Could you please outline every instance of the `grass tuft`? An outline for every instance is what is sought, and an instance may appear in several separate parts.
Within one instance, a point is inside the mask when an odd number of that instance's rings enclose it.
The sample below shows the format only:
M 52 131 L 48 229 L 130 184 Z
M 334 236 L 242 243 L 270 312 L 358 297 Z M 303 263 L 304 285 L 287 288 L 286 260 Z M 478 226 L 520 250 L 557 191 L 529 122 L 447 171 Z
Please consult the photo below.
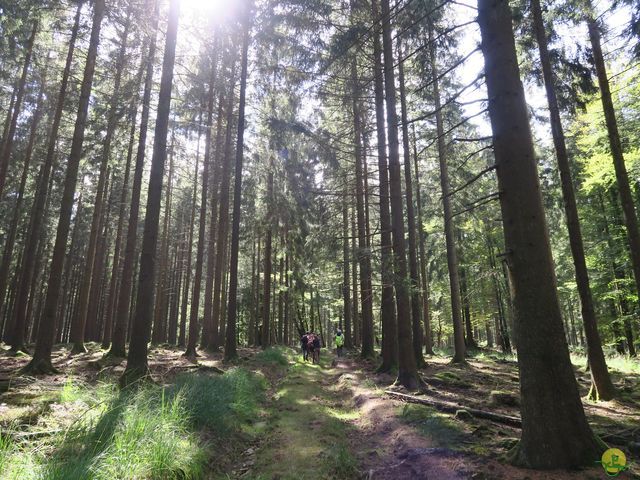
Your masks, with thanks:
M 223 439 L 257 416 L 260 402 L 264 396 L 265 385 L 262 379 L 240 368 L 230 370 L 221 376 L 185 374 L 177 378 L 176 384 L 166 388 L 155 385 L 148 385 L 135 391 L 119 391 L 113 382 L 92 387 L 68 381 L 58 393 L 59 408 L 65 409 L 67 420 L 66 428 L 54 430 L 52 434 L 33 437 L 20 437 L 19 431 L 3 431 L 0 437 L 0 479 L 95 480 L 120 479 L 199 479 L 205 476 L 211 449 L 201 438 L 200 430 L 212 430 L 217 439 Z M 42 420 L 46 423 L 56 423 L 52 413 Z
M 270 347 L 256 354 L 255 358 L 259 363 L 268 364 L 275 364 L 283 366 L 287 366 L 289 363 L 288 355 L 288 351 L 281 347 Z

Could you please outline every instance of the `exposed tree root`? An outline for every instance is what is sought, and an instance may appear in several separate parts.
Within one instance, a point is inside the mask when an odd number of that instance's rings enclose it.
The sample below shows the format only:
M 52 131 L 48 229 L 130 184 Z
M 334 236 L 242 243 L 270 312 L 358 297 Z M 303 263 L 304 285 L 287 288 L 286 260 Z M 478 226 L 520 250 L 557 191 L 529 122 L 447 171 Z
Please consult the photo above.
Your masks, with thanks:
M 465 410 L 475 417 L 489 420 L 511 426 L 521 428 L 521 419 L 517 417 L 504 415 L 458 405 L 450 402 L 438 401 L 418 397 L 411 395 L 385 390 L 385 394 L 395 397 L 407 402 L 431 406 L 441 411 L 448 413 L 455 413 L 459 410 Z
M 75 355 L 87 353 L 87 350 L 83 342 L 77 342 L 73 344 L 73 346 L 70 355 Z
M 8 352 L 9 355 L 13 356 L 17 356 L 17 355 L 22 353 L 23 354 L 29 355 L 31 354 L 24 344 L 23 344 L 16 346 L 12 346 Z
M 34 357 L 27 365 L 20 370 L 21 375 L 44 375 L 57 374 L 61 372 L 53 366 L 50 359 L 38 359 Z

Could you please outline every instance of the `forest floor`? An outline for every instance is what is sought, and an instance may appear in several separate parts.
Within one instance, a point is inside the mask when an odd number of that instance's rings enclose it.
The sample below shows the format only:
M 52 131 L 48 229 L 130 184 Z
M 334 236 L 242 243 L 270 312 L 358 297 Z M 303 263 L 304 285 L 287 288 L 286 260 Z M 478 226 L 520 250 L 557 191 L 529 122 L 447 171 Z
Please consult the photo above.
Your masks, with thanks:
M 393 375 L 375 373 L 375 363 L 360 360 L 355 354 L 339 358 L 324 350 L 319 366 L 303 361 L 293 349 L 240 350 L 241 359 L 233 365 L 223 364 L 220 353 L 202 355 L 196 363 L 182 357 L 180 349 L 153 348 L 149 363 L 156 385 L 151 396 L 165 403 L 184 396 L 181 414 L 191 420 L 185 424 L 171 418 L 158 420 L 181 432 L 180 443 L 172 444 L 177 458 L 123 459 L 122 438 L 129 438 L 127 425 L 117 427 L 106 446 L 100 428 L 114 408 L 99 407 L 119 399 L 112 388 L 124 363 L 105 361 L 98 345 L 89 345 L 89 353 L 71 358 L 66 347 L 57 348 L 54 363 L 63 373 L 40 379 L 13 375 L 29 358 L 0 355 L 0 479 L 9 478 L 238 478 L 254 480 L 280 479 L 463 479 L 542 480 L 609 479 L 600 466 L 576 472 L 556 471 L 539 472 L 511 467 L 503 458 L 520 436 L 518 428 L 472 417 L 464 412 L 445 414 L 431 407 L 402 402 L 384 393 L 394 381 Z M 428 387 L 420 398 L 512 416 L 519 416 L 517 366 L 512 358 L 493 352 L 477 352 L 465 366 L 452 366 L 446 356 L 428 357 L 428 367 L 421 372 Z M 612 378 L 623 394 L 617 402 L 583 402 L 591 424 L 604 440 L 627 453 L 631 468 L 617 478 L 639 478 L 637 442 L 640 429 L 640 365 L 637 361 L 611 360 Z M 146 449 L 155 450 L 160 425 L 149 425 L 149 438 L 137 438 Z M 587 393 L 590 379 L 576 356 L 576 374 L 583 396 Z M 140 416 L 140 405 L 127 399 L 126 408 Z M 127 424 L 126 412 L 117 421 Z

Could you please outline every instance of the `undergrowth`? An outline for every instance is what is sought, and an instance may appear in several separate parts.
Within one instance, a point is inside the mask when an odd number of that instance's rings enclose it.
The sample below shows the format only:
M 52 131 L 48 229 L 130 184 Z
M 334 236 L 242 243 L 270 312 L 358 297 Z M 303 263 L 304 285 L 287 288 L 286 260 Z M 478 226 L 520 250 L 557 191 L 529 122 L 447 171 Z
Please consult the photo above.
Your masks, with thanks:
M 260 352 L 255 356 L 255 360 L 261 363 L 268 364 L 274 364 L 283 366 L 287 366 L 289 363 L 289 357 L 293 351 L 289 348 L 277 346 L 275 347 L 270 347 Z
M 464 429 L 454 420 L 432 408 L 427 406 L 419 405 L 405 404 L 401 409 L 400 414 L 401 418 L 407 423 L 416 426 L 422 434 L 429 437 L 437 444 L 442 447 L 451 448 L 459 448 L 463 442 L 465 437 Z
M 0 434 L 0 479 L 97 480 L 118 479 L 197 479 L 205 477 L 210 448 L 203 439 L 202 430 L 212 431 L 214 439 L 226 439 L 244 423 L 256 416 L 265 390 L 264 380 L 242 369 L 233 369 L 220 376 L 184 374 L 176 378 L 175 384 L 165 388 L 157 385 L 146 386 L 134 392 L 119 391 L 113 383 L 104 383 L 91 387 L 68 381 L 59 392 L 55 408 L 37 423 L 45 425 L 60 425 L 41 435 L 33 435 L 35 429 L 43 427 L 14 424 Z M 56 414 L 68 420 L 56 420 Z

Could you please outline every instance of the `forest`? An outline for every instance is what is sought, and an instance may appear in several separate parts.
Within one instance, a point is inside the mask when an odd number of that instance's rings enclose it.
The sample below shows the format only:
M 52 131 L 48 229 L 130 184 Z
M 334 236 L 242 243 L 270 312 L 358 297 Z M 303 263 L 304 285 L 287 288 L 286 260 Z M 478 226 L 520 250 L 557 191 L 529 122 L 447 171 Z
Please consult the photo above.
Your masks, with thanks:
M 539 480 L 640 478 L 640 25 L 640 0 L 207 0 L 0 0 L 0 479 L 430 479 Z M 319 341 L 320 361 L 305 358 L 301 339 L 311 332 Z

